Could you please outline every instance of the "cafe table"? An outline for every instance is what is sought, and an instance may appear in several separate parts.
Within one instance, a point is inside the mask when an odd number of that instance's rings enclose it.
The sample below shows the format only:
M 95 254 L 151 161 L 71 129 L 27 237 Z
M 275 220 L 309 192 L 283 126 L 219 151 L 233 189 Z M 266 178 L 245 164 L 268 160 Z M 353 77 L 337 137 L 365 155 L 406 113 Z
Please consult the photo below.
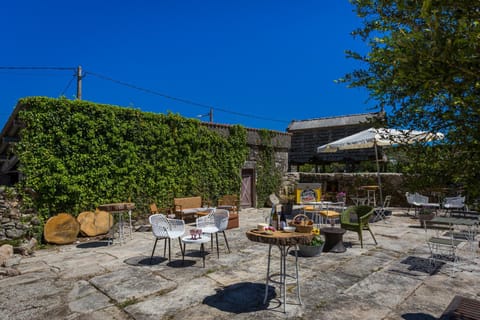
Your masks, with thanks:
M 461 236 L 463 235 L 468 244 L 469 249 L 472 253 L 472 257 L 476 259 L 476 253 L 475 238 L 477 234 L 480 223 L 480 221 L 478 218 L 452 217 L 442 217 L 436 216 L 429 220 L 426 221 L 425 227 L 435 225 L 440 225 L 447 226 L 451 231 L 450 235 L 452 238 L 455 237 L 454 230 L 459 227 L 465 227 L 462 234 L 458 234 Z
M 376 206 L 376 191 L 379 190 L 379 186 L 377 185 L 364 185 L 366 186 L 361 186 L 360 189 L 365 190 L 367 193 L 367 205 L 371 205 Z
M 125 243 L 124 229 L 123 214 L 127 212 L 129 216 L 130 238 L 132 238 L 132 226 L 131 213 L 134 208 L 135 210 L 135 204 L 129 202 L 125 202 L 121 203 L 112 203 L 100 205 L 98 207 L 99 210 L 107 211 L 107 212 L 111 213 L 112 218 L 114 214 L 118 214 L 118 228 L 120 243 L 121 245 L 124 241 Z M 112 236 L 111 237 L 111 243 L 109 240 L 109 244 L 113 244 L 114 232 L 114 222 L 111 229 Z
M 267 304 L 269 282 L 280 284 L 280 290 L 283 306 L 283 310 L 285 313 L 286 295 L 286 277 L 295 279 L 296 289 L 296 295 L 300 305 L 302 303 L 300 293 L 298 265 L 298 244 L 309 244 L 314 236 L 313 234 L 309 233 L 275 231 L 270 234 L 256 229 L 251 230 L 246 232 L 247 238 L 252 241 L 267 244 L 269 245 L 268 254 L 268 259 L 266 280 L 265 289 L 264 304 Z M 280 273 L 271 273 L 271 261 L 272 247 L 274 246 L 278 247 L 280 251 Z M 295 274 L 294 276 L 287 274 L 287 256 L 291 247 L 295 248 Z M 278 282 L 272 279 L 278 277 L 279 278 Z

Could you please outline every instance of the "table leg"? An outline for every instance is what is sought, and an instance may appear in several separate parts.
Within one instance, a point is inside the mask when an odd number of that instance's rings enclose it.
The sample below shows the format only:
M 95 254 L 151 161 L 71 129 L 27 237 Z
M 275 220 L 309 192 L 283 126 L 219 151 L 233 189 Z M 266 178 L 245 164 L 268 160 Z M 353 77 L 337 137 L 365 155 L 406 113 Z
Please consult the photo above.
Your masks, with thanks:
M 110 225 L 110 221 L 112 221 L 111 227 L 108 233 L 110 235 L 111 233 L 111 237 L 108 240 L 107 245 L 113 245 L 114 229 L 114 221 L 113 214 L 109 212 L 109 227 Z
M 182 252 L 182 265 L 184 265 L 184 258 L 186 250 L 186 244 L 184 241 L 183 246 L 183 250 L 181 250 Z
M 120 244 L 121 244 L 125 241 L 124 236 L 123 216 L 123 215 L 120 211 L 119 216 L 119 227 L 118 225 L 119 230 L 119 234 Z
M 201 243 L 200 250 L 202 256 L 203 264 L 203 268 L 205 268 L 205 252 L 204 245 L 205 244 Z
M 280 273 L 278 274 L 270 275 L 271 251 L 272 246 L 270 243 L 269 248 L 267 270 L 266 282 L 265 289 L 264 304 L 268 303 L 267 302 L 268 294 L 268 285 L 270 280 L 270 276 L 278 275 L 280 278 L 279 285 L 280 283 L 280 291 L 281 299 L 283 306 L 283 312 L 286 313 L 286 291 L 287 277 L 293 277 L 287 274 L 287 267 L 286 263 L 287 257 L 290 247 L 282 246 L 278 246 L 280 251 Z M 301 306 L 303 304 L 300 293 L 299 277 L 298 266 L 298 246 L 295 245 L 295 273 L 296 287 L 297 298 Z
M 129 219 L 129 224 L 130 230 L 129 228 L 130 235 L 130 239 L 133 239 L 133 233 L 132 218 L 131 219 L 132 214 L 131 210 L 128 211 Z
M 282 297 L 283 311 L 285 314 L 286 310 L 286 275 L 287 277 L 286 270 L 286 255 L 287 251 L 285 246 L 279 246 L 281 256 L 281 260 L 280 262 L 281 266 L 280 271 L 280 290 Z
M 270 272 L 270 268 L 271 254 L 271 250 L 272 246 L 270 243 L 269 245 L 268 260 L 267 267 L 267 271 L 266 280 L 265 289 L 264 304 L 266 304 L 268 296 L 268 288 Z
M 298 267 L 298 253 L 299 249 L 298 245 L 296 245 L 294 246 L 295 252 L 295 265 L 296 279 L 297 293 L 297 297 L 299 301 L 300 305 L 304 304 L 303 303 L 301 299 L 300 290 L 299 276 Z

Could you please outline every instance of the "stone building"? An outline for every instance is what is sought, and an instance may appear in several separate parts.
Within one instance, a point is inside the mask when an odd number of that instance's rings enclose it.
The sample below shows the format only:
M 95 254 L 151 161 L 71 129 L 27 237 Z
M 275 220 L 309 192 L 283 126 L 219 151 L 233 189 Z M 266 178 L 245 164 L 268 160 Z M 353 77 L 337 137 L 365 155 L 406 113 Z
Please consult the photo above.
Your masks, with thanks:
M 372 122 L 381 117 L 383 114 L 375 113 L 360 114 L 303 120 L 295 120 L 290 123 L 287 130 L 291 135 L 291 148 L 289 154 L 289 171 L 297 171 L 298 166 L 305 164 L 314 164 L 317 172 L 319 172 L 319 165 L 324 165 L 333 162 L 344 162 L 350 164 L 354 164 L 363 161 L 376 158 L 373 149 L 367 149 L 342 151 L 331 153 L 317 154 L 317 147 L 348 136 L 372 127 Z

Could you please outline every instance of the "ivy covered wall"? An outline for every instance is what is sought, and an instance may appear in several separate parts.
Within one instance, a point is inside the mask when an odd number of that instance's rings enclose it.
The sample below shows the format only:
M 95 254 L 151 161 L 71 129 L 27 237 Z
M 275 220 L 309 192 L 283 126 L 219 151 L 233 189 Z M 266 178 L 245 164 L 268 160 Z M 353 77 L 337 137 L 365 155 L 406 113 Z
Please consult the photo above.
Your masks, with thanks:
M 19 100 L 22 110 L 18 117 L 25 125 L 20 134 L 21 138 L 13 151 L 19 160 L 22 177 L 19 190 L 35 190 L 24 195 L 24 199 L 37 209 L 43 218 L 62 212 L 68 212 L 75 215 L 82 211 L 95 209 L 101 203 L 132 201 L 141 210 L 154 200 L 160 206 L 170 206 L 174 197 L 199 195 L 214 201 L 223 194 L 239 193 L 241 181 L 240 172 L 248 154 L 246 129 L 240 126 L 230 126 L 228 136 L 210 130 L 195 119 L 187 119 L 175 114 L 154 114 L 132 109 L 81 101 L 35 97 Z

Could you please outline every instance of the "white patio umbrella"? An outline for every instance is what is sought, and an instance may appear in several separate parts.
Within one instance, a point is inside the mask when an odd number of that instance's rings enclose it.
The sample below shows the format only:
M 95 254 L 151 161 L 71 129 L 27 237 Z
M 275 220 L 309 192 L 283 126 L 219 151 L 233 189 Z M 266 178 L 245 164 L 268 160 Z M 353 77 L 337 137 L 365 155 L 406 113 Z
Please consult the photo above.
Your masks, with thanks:
M 338 140 L 328 143 L 317 148 L 317 153 L 334 152 L 341 150 L 372 148 L 376 149 L 375 152 L 377 171 L 377 177 L 379 188 L 381 206 L 383 206 L 383 199 L 378 156 L 377 146 L 391 146 L 399 144 L 411 144 L 421 142 L 428 142 L 434 140 L 441 140 L 445 136 L 441 133 L 431 133 L 423 131 L 380 128 L 370 128 L 365 130 Z

